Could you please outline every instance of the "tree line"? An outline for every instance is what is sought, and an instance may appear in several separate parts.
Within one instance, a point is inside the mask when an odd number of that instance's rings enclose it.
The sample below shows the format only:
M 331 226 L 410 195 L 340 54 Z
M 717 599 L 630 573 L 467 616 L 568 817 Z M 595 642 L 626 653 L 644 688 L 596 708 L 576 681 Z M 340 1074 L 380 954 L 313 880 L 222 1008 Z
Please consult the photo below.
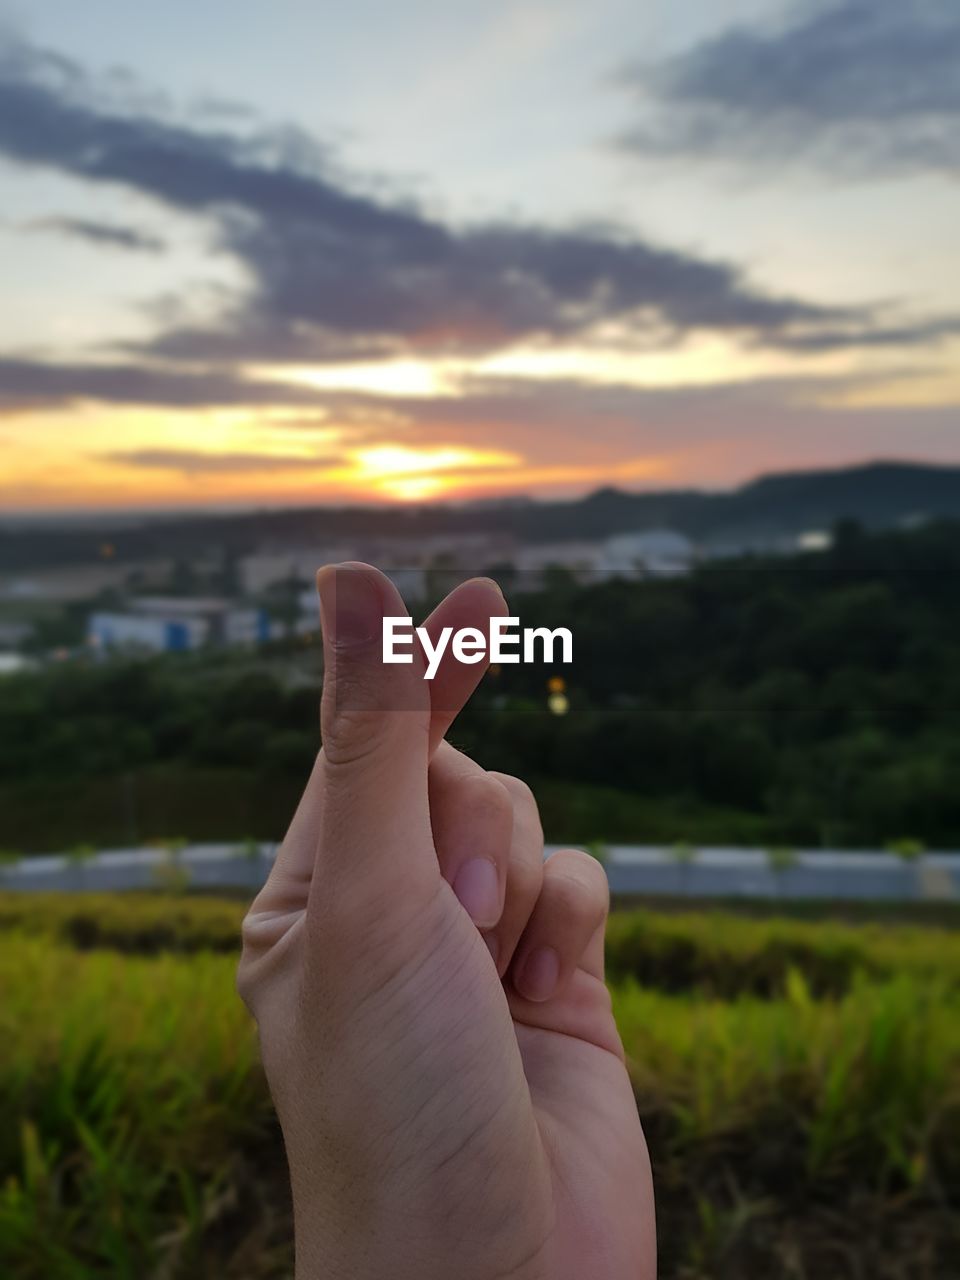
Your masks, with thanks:
M 541 785 L 550 811 L 579 814 L 557 837 L 602 838 L 662 839 L 731 840 L 841 846 L 875 845 L 910 838 L 934 847 L 960 845 L 960 525 L 946 522 L 895 534 L 869 535 L 850 524 L 839 526 L 830 551 L 788 558 L 751 557 L 703 566 L 689 577 L 584 583 L 557 569 L 540 590 L 514 601 L 523 626 L 570 626 L 576 642 L 571 667 L 504 667 L 488 676 L 453 730 L 452 739 L 485 765 L 520 774 Z M 0 786 L 5 796 L 52 781 L 63 787 L 161 770 L 183 781 L 219 770 L 287 788 L 306 775 L 318 745 L 319 646 L 307 652 L 290 644 L 256 655 L 194 655 L 61 663 L 0 682 Z M 565 715 L 549 702 L 548 679 L 564 679 Z

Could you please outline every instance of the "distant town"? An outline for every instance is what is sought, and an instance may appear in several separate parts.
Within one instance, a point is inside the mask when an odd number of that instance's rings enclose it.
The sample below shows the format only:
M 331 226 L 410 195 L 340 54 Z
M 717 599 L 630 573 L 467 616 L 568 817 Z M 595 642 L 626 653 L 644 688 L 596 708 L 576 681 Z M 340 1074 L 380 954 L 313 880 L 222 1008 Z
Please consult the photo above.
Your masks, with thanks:
M 253 646 L 315 633 L 319 624 L 313 574 L 321 564 L 357 558 L 377 564 L 393 578 L 412 611 L 462 577 L 480 573 L 496 575 L 512 595 L 538 590 L 552 573 L 565 572 L 578 581 L 687 575 L 698 563 L 753 554 L 813 553 L 830 546 L 836 521 L 847 518 L 875 527 L 904 527 L 935 516 L 960 514 L 960 469 L 877 464 L 845 471 L 767 477 L 731 494 L 625 494 L 609 489 L 569 503 L 511 502 L 450 507 L 233 514 L 221 516 L 175 516 L 34 523 L 0 528 L 0 675 L 80 656 L 105 659 L 117 654 L 193 651 L 204 647 Z
M 675 529 L 651 528 L 616 534 L 604 539 L 522 544 L 496 534 L 449 534 L 417 539 L 355 541 L 348 545 L 266 546 L 235 560 L 118 562 L 113 544 L 103 544 L 98 560 L 88 565 L 45 569 L 0 578 L 0 606 L 20 619 L 0 621 L 0 672 L 20 670 L 41 661 L 75 657 L 78 647 L 96 656 L 135 652 L 178 652 L 209 646 L 253 646 L 318 630 L 317 599 L 312 580 L 319 565 L 357 558 L 375 563 L 393 579 L 408 605 L 415 609 L 434 593 L 433 588 L 478 572 L 499 574 L 514 595 L 539 589 L 552 572 L 565 571 L 578 581 L 600 581 L 618 576 L 683 575 L 712 552 Z M 36 652 L 37 625 L 29 616 L 65 610 L 76 613 L 84 608 L 82 634 L 75 643 L 56 645 L 47 653 Z M 812 530 L 782 549 L 813 548 L 829 545 L 828 533 Z

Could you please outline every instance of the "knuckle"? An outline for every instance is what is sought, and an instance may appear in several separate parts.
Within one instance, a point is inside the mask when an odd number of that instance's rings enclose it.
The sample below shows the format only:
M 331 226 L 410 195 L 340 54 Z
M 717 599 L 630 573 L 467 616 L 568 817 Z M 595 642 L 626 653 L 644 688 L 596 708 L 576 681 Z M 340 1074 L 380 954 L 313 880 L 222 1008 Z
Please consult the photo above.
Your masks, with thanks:
M 521 779 L 515 776 L 496 771 L 491 771 L 488 776 L 497 780 L 510 794 L 514 801 L 536 806 L 535 797 L 530 787 Z
M 578 851 L 571 850 L 558 853 L 548 860 L 546 875 L 555 904 L 565 915 L 602 922 L 608 913 L 610 896 L 608 880 L 602 867 L 589 855 Z
M 461 778 L 458 786 L 459 792 L 458 803 L 481 819 L 498 821 L 502 824 L 512 823 L 513 807 L 511 799 L 507 791 L 494 776 L 482 773 Z
M 323 719 L 321 735 L 326 766 L 346 766 L 400 750 L 408 750 L 418 730 L 426 743 L 429 723 L 414 710 L 386 710 L 379 707 L 341 706 L 329 708 Z
M 538 805 L 534 793 L 527 783 L 515 776 L 499 772 L 491 772 L 488 776 L 494 778 L 506 791 L 510 798 L 516 812 L 523 815 L 542 834 L 542 829 Z
M 353 706 L 334 705 L 325 709 L 322 724 L 322 739 L 325 760 L 331 765 L 348 764 L 365 759 L 376 752 L 383 737 L 384 729 L 384 716 L 381 711 Z
M 579 918 L 589 905 L 589 898 L 584 892 L 584 885 L 579 879 L 564 873 L 551 875 L 547 880 L 549 896 L 554 910 L 565 918 Z

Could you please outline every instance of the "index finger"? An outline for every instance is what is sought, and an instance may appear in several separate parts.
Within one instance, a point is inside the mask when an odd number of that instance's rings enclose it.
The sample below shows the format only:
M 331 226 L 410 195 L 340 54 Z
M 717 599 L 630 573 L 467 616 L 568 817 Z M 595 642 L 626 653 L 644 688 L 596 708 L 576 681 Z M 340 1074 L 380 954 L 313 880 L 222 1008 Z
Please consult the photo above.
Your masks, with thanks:
M 454 633 L 465 628 L 474 628 L 483 633 L 488 643 L 480 662 L 466 664 L 456 659 L 448 645 L 431 685 L 431 717 L 429 735 L 429 751 L 433 753 L 481 680 L 489 665 L 490 622 L 492 618 L 508 616 L 508 607 L 500 588 L 491 578 L 472 578 L 451 591 L 429 616 L 423 626 L 434 643 L 444 628 L 451 627 Z

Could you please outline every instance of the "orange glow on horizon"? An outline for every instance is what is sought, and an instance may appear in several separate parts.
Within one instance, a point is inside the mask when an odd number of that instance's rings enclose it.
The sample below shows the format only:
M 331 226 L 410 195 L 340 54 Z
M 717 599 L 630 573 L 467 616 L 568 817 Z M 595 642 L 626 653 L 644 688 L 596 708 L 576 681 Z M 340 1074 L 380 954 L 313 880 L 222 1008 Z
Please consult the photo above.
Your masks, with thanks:
M 525 459 L 515 452 L 457 444 L 409 445 L 392 440 L 344 448 L 334 430 L 322 432 L 322 439 L 305 449 L 302 431 L 292 427 L 289 438 L 295 447 L 278 454 L 274 428 L 256 435 L 232 412 L 225 417 L 217 411 L 204 417 L 200 430 L 191 421 L 171 431 L 171 414 L 155 425 L 149 413 L 98 415 L 89 436 L 109 442 L 111 448 L 93 448 L 81 453 L 58 447 L 63 427 L 33 434 L 6 452 L 10 467 L 0 483 L 0 501 L 8 510 L 146 508 L 334 502 L 408 502 L 453 497 L 464 486 L 488 491 L 498 482 L 524 475 Z
M 518 455 L 494 450 L 481 450 L 459 446 L 442 446 L 431 448 L 419 448 L 391 443 L 351 450 L 351 466 L 344 471 L 344 480 L 403 502 L 417 501 L 444 496 L 456 488 L 457 479 L 521 466 L 523 461 Z
M 569 496 L 608 484 L 629 488 L 663 484 L 724 485 L 764 468 L 811 463 L 799 438 L 767 443 L 756 431 L 716 435 L 675 424 L 656 424 L 656 399 L 648 402 L 632 428 L 629 400 L 614 400 L 597 425 L 569 416 L 554 426 L 542 410 L 525 419 L 525 403 L 535 404 L 541 385 L 566 376 L 572 384 L 666 390 L 739 382 L 800 407 L 851 412 L 955 404 L 960 391 L 954 365 L 839 381 L 813 379 L 808 392 L 799 376 L 778 392 L 775 379 L 788 371 L 787 358 L 737 352 L 730 342 L 704 338 L 661 353 L 632 355 L 604 350 L 517 350 L 485 359 L 410 359 L 316 370 L 250 369 L 248 375 L 317 386 L 317 403 L 165 407 L 85 402 L 9 409 L 0 418 L 0 507 L 9 512 L 121 509 L 131 510 L 460 501 L 516 495 Z M 693 428 L 712 412 L 708 396 L 689 410 Z M 882 357 L 868 353 L 857 358 L 860 374 L 873 374 Z M 837 372 L 841 356 L 831 355 L 815 365 L 820 373 Z M 765 360 L 771 386 L 756 380 Z M 422 412 L 423 401 L 431 400 L 444 411 Z M 461 394 L 468 408 L 457 414 Z M 851 463 L 863 450 L 852 446 Z
M 0 485 L 0 502 L 9 511 L 111 509 L 158 510 L 205 507 L 306 506 L 321 504 L 399 505 L 427 501 L 461 501 L 533 493 L 572 494 L 609 483 L 627 486 L 662 479 L 674 470 L 664 459 L 634 459 L 612 465 L 533 465 L 517 459 L 515 463 L 485 461 L 483 465 L 463 463 L 433 469 L 429 459 L 421 461 L 416 468 L 405 460 L 396 470 L 367 461 L 366 466 L 354 465 L 326 473 L 318 471 L 312 484 L 304 473 L 231 476 L 204 475 L 187 484 L 172 473 L 152 474 L 131 484 L 129 472 L 107 478 L 104 474 L 84 475 L 82 484 L 65 467 L 61 478 L 26 476 L 14 486 Z
M 870 412 L 906 409 L 953 409 L 960 400 L 960 338 L 945 336 L 937 354 L 892 365 L 886 349 L 779 352 L 730 334 L 697 334 L 650 349 L 635 350 L 629 331 L 610 325 L 566 344 L 532 340 L 484 353 L 438 354 L 428 346 L 408 354 L 313 366 L 251 363 L 237 372 L 241 403 L 154 405 L 83 400 L 0 406 L 0 507 L 9 512 L 114 509 L 162 509 L 456 501 L 515 495 L 571 495 L 607 484 L 634 487 L 663 484 L 728 485 L 765 469 L 813 464 L 827 436 L 815 433 L 812 444 L 790 426 L 804 413 L 850 414 L 849 459 L 841 443 L 828 454 L 835 464 L 863 457 Z M 744 387 L 744 422 L 714 408 L 711 387 L 721 396 Z M 766 401 L 791 412 L 777 438 L 762 420 Z M 257 386 L 263 404 L 243 402 L 242 378 Z M 569 392 L 574 410 L 551 420 L 551 405 L 562 405 Z M 953 461 L 945 425 L 937 454 Z M 587 393 L 611 389 L 593 402 Z M 639 392 L 634 411 L 629 389 Z

